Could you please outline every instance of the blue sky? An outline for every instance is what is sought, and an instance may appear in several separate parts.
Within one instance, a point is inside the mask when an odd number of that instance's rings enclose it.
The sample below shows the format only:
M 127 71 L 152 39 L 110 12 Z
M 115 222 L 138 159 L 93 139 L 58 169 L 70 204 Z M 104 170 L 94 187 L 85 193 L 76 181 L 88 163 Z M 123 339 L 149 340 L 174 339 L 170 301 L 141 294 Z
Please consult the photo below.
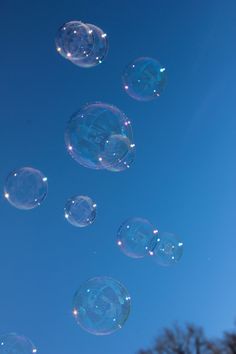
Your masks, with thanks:
M 0 117 L 1 125 L 0 184 L 3 190 L 5 176 L 13 169 L 22 166 L 30 166 L 40 169 L 48 177 L 49 191 L 47 199 L 41 207 L 27 212 L 14 209 L 2 198 L 0 204 L 1 255 L 0 260 L 1 293 L 0 298 L 0 332 L 16 332 L 30 337 L 41 353 L 76 354 L 130 354 L 150 345 L 163 326 L 190 321 L 202 325 L 210 336 L 217 336 L 224 330 L 232 328 L 236 314 L 235 252 L 236 222 L 235 214 L 236 180 L 235 152 L 236 144 L 235 63 L 236 5 L 234 0 L 223 1 L 163 0 L 137 1 L 100 1 L 90 0 L 44 1 L 12 1 L 2 0 L 0 6 L 1 65 L 0 70 Z M 124 111 L 132 122 L 137 150 L 136 161 L 128 171 L 121 173 L 89 170 L 75 163 L 66 152 L 63 135 L 67 120 L 82 104 L 98 100 L 114 104 Z M 71 305 L 73 294 L 83 281 L 96 275 L 107 275 L 119 279 L 128 289 L 132 298 L 132 309 L 130 317 L 121 332 L 106 337 L 95 337 L 81 330 L 71 316 Z M 129 216 L 147 217 L 159 230 L 174 232 L 181 236 L 185 244 L 184 255 L 180 263 L 174 268 L 160 268 L 149 260 L 135 260 L 125 257 L 115 245 L 116 232 L 121 222 Z M 108 33 L 110 44 L 108 57 L 102 65 L 89 69 L 81 69 L 66 61 L 56 53 L 54 43 L 55 34 L 60 24 L 75 19 L 96 24 Z M 121 90 L 121 74 L 126 64 L 138 56 L 150 56 L 158 59 L 167 69 L 168 83 L 162 96 L 157 101 L 142 103 L 131 99 Z M 75 228 L 64 220 L 63 207 L 67 198 L 76 194 L 90 195 L 98 204 L 98 215 L 95 224 L 83 230 Z

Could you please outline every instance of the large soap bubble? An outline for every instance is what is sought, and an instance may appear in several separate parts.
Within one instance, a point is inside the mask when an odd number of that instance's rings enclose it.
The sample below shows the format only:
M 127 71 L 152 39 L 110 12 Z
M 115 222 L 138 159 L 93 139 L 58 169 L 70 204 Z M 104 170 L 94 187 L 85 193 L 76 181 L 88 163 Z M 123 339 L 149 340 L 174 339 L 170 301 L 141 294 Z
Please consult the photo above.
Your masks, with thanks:
M 86 196 L 74 196 L 68 200 L 65 206 L 64 213 L 65 217 L 68 221 L 68 222 L 77 227 L 85 227 L 93 223 L 96 217 L 96 210 L 97 206 L 90 197 Z
M 92 334 L 97 335 L 108 335 L 122 328 L 128 317 L 130 312 L 130 297 L 125 287 L 118 281 L 109 277 L 101 276 L 89 280 L 83 284 L 75 294 L 73 304 L 73 314 L 77 322 L 83 329 Z
M 164 232 L 162 233 L 158 233 L 157 240 L 157 241 L 153 248 L 149 253 L 153 258 L 155 262 L 162 266 L 170 266 L 175 264 L 178 263 L 182 256 L 183 252 L 183 243 L 179 238 L 179 237 L 172 233 Z
M 38 351 L 37 350 L 31 341 L 27 338 L 14 333 L 8 333 L 10 334 L 5 334 L 0 336 L 0 354 L 30 354 L 35 353 Z
M 137 100 L 143 101 L 147 101 L 152 100 L 158 97 L 162 92 L 165 86 L 166 82 L 166 69 L 155 59 L 147 57 L 142 57 L 135 60 L 128 65 L 124 71 L 122 76 L 123 82 L 123 87 L 127 94 L 133 98 Z
M 65 140 L 68 152 L 78 162 L 85 167 L 96 169 L 112 169 L 112 162 L 109 156 L 110 152 L 115 153 L 122 158 L 122 168 L 117 168 L 118 171 L 123 169 L 123 167 L 128 168 L 133 160 L 134 147 L 131 123 L 124 113 L 114 106 L 106 103 L 97 102 L 83 106 L 79 111 L 74 114 L 68 123 L 65 133 Z M 127 143 L 128 149 L 126 149 L 127 157 L 131 148 L 133 150 L 132 159 L 128 158 L 128 164 L 123 163 L 127 161 L 124 152 L 120 153 L 120 148 L 121 144 L 116 143 L 122 139 Z M 114 159 L 115 170 L 119 163 L 119 159 Z
M 31 167 L 24 167 L 17 170 L 12 171 L 8 176 L 5 183 L 4 190 L 4 195 L 5 197 L 11 205 L 17 208 L 26 210 L 35 208 L 41 204 L 46 197 L 48 189 L 47 177 L 44 176 L 41 171 L 38 170 Z
M 156 241 L 157 230 L 155 230 L 152 224 L 147 220 L 143 218 L 137 217 L 132 217 L 123 222 L 118 231 L 117 236 L 117 244 L 124 254 L 132 258 L 142 258 L 146 256 L 153 248 Z
M 108 41 L 107 34 L 103 32 L 100 28 L 94 25 L 90 24 L 85 24 L 80 21 L 70 21 L 59 28 L 55 40 L 58 53 L 75 64 L 82 67 L 90 67 L 95 66 L 102 63 L 107 54 L 108 50 Z

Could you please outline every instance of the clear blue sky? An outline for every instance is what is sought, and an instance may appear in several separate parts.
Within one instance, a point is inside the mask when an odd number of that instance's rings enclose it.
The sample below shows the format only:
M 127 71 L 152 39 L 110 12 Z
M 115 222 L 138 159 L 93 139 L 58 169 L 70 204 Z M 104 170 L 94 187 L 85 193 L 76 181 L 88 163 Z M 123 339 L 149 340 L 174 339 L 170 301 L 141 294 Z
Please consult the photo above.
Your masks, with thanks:
M 174 322 L 192 321 L 204 326 L 209 335 L 216 336 L 226 329 L 232 328 L 236 313 L 236 252 L 236 158 L 236 99 L 235 95 L 236 55 L 235 51 L 236 23 L 236 0 L 218 1 L 168 0 L 128 1 L 120 0 L 14 1 L 0 0 L 0 40 L 1 44 L 0 69 L 0 143 L 0 185 L 2 189 L 5 177 L 11 169 L 23 166 L 32 166 L 41 170 L 48 176 L 49 186 L 48 198 L 40 208 L 26 212 L 14 209 L 1 198 L 0 205 L 0 234 L 1 240 L 0 263 L 0 332 L 14 331 L 29 336 L 43 354 L 133 354 L 142 347 L 147 347 L 161 328 Z M 74 162 L 68 155 L 64 146 L 64 129 L 68 119 L 83 103 L 98 100 L 118 105 L 132 120 L 137 150 L 136 162 L 129 170 L 120 174 L 85 169 Z M 105 337 L 96 337 L 83 332 L 75 323 L 71 315 L 71 303 L 74 292 L 83 281 L 97 275 L 108 275 L 118 279 L 126 285 L 132 297 L 132 312 L 124 328 L 118 333 Z M 172 269 L 160 268 L 149 260 L 135 260 L 125 257 L 114 244 L 116 231 L 121 221 L 130 216 L 141 216 L 147 218 L 163 231 L 176 232 L 185 242 L 184 256 L 180 264 Z M 100 66 L 90 69 L 81 69 L 69 63 L 55 52 L 54 37 L 58 27 L 63 23 L 74 19 L 96 24 L 106 31 L 110 39 L 110 50 L 106 61 Z M 121 89 L 121 74 L 124 67 L 130 60 L 140 56 L 156 57 L 167 68 L 168 84 L 160 99 L 146 104 L 131 99 Z M 98 203 L 98 216 L 96 222 L 88 228 L 81 230 L 73 227 L 63 219 L 63 209 L 66 198 L 76 194 L 88 194 Z

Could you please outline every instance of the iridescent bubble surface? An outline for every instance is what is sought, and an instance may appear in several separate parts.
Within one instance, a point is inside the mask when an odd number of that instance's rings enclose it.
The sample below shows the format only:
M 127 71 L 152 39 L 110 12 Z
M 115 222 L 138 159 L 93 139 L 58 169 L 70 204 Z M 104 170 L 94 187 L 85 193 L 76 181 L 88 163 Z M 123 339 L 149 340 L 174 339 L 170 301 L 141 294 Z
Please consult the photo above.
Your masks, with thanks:
M 128 65 L 125 69 L 123 73 L 122 79 L 123 83 L 123 87 L 127 94 L 133 98 L 140 101 L 149 101 L 154 99 L 160 96 L 164 89 L 166 82 L 166 69 L 155 59 L 147 57 L 142 57 L 135 60 Z
M 31 167 L 24 167 L 19 169 L 18 169 L 11 172 L 6 179 L 4 189 L 4 195 L 8 202 L 13 206 L 17 208 L 26 210 L 35 208 L 39 206 L 47 196 L 48 186 L 47 177 L 44 176 L 42 172 L 38 170 Z
M 149 251 L 152 250 L 155 243 L 157 231 L 149 221 L 143 218 L 137 217 L 132 217 L 123 222 L 118 231 L 117 236 L 117 244 L 123 253 L 128 256 L 132 258 L 142 258 L 148 255 Z
M 104 60 L 108 52 L 108 39 L 107 34 L 103 32 L 103 30 L 96 26 L 91 24 L 86 24 L 89 30 L 89 33 L 92 37 L 93 44 L 90 47 L 90 51 L 86 53 L 86 54 L 79 58 L 73 59 L 72 60 L 73 63 L 81 67 L 87 67 L 87 68 L 95 66 L 102 63 Z
M 97 206 L 96 204 L 90 197 L 86 196 L 75 196 L 71 198 L 67 201 L 67 202 L 64 209 L 64 214 L 67 221 L 73 225 L 77 227 L 85 227 L 91 224 L 95 221 L 97 210 Z
M 100 277 L 93 278 L 84 283 L 75 294 L 73 302 L 73 315 L 79 325 L 86 331 L 95 335 L 108 335 L 122 328 L 128 317 L 130 312 L 130 295 L 124 286 L 118 281 L 109 277 L 102 276 Z
M 28 354 L 37 353 L 37 350 L 31 341 L 27 338 L 14 333 L 8 333 L 10 334 L 5 334 L 0 336 L 0 354 Z
M 183 254 L 183 243 L 178 236 L 172 233 L 164 232 L 160 233 L 158 233 L 157 240 L 157 242 L 154 248 L 149 252 L 155 262 L 162 266 L 170 266 L 175 264 L 178 263 L 181 258 Z
M 112 105 L 100 102 L 84 105 L 78 112 L 73 115 L 67 125 L 65 133 L 65 141 L 68 152 L 76 161 L 85 167 L 95 169 L 105 169 L 103 161 L 104 153 L 107 148 L 107 141 L 109 141 L 112 136 L 117 135 L 123 136 L 129 140 L 130 144 L 133 144 L 133 135 L 130 121 L 125 115 L 125 114 L 116 107 Z
M 83 58 L 90 53 L 93 47 L 93 42 L 94 42 L 92 33 L 90 31 L 89 27 L 80 21 L 71 21 L 64 24 L 59 29 L 57 33 L 55 41 L 57 50 L 60 55 L 69 60 Z
M 135 156 L 135 144 L 130 142 L 130 141 L 126 136 L 119 134 L 114 134 L 109 137 L 105 144 L 104 150 L 102 156 L 102 165 L 108 170 L 118 172 L 125 170 L 130 167 L 134 160 Z

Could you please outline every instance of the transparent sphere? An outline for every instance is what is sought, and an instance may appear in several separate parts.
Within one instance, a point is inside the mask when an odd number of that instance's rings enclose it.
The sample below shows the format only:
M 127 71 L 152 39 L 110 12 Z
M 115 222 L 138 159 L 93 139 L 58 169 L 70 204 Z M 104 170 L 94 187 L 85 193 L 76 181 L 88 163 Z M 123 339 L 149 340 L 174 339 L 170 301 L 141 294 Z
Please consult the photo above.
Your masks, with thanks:
M 95 66 L 102 63 L 104 60 L 108 52 L 108 39 L 107 34 L 103 32 L 103 30 L 96 26 L 91 24 L 86 24 L 89 30 L 90 35 L 92 36 L 93 42 L 92 46 L 90 48 L 90 52 L 85 53 L 82 57 L 70 60 L 75 64 L 79 66 L 87 68 Z
M 97 335 L 108 335 L 122 328 L 128 317 L 130 312 L 130 297 L 125 287 L 118 281 L 109 277 L 101 276 L 89 280 L 83 284 L 75 294 L 73 302 L 73 314 L 77 322 L 83 329 L 92 334 Z
M 55 41 L 57 51 L 65 58 L 69 60 L 73 63 L 81 67 L 90 67 L 95 66 L 102 63 L 107 54 L 108 50 L 108 41 L 107 34 L 103 32 L 103 30 L 96 26 L 91 24 L 85 24 L 80 21 L 73 21 L 66 23 L 60 27 L 57 33 Z
M 10 333 L 10 334 L 1 335 L 0 338 L 0 354 L 30 354 L 35 353 L 38 351 L 29 339 L 23 336 L 18 335 L 14 333 Z
M 44 176 L 41 171 L 38 170 L 31 167 L 24 167 L 17 170 L 12 171 L 8 176 L 5 182 L 4 191 L 4 195 L 10 204 L 16 208 L 26 210 L 35 208 L 39 206 L 47 196 L 48 186 L 47 177 Z
M 170 266 L 175 264 L 178 263 L 182 256 L 183 252 L 183 242 L 174 234 L 165 232 L 163 233 L 158 233 L 157 240 L 156 244 L 150 252 L 149 252 L 155 261 L 157 263 L 162 266 Z
M 123 81 L 123 87 L 127 94 L 133 98 L 137 100 L 143 101 L 147 101 L 152 100 L 158 97 L 162 93 L 166 83 L 166 71 L 164 67 L 155 59 L 146 57 L 142 57 L 135 60 L 128 65 L 124 71 L 122 79 Z
M 107 148 L 107 141 L 110 141 L 111 137 L 115 135 L 123 136 L 129 140 L 130 144 L 133 144 L 133 137 L 131 125 L 129 120 L 124 113 L 114 106 L 106 103 L 96 102 L 84 106 L 77 112 L 73 115 L 67 125 L 65 133 L 65 141 L 68 152 L 76 161 L 85 167 L 93 169 L 105 169 L 103 159 L 104 153 Z
M 89 55 L 93 47 L 93 36 L 88 26 L 80 21 L 71 21 L 62 25 L 59 29 L 57 33 L 55 41 L 57 50 L 60 55 L 69 60 L 77 59 L 86 57 L 86 55 Z
M 123 222 L 118 231 L 117 236 L 117 244 L 123 253 L 128 256 L 132 258 L 142 258 L 148 255 L 149 251 L 152 250 L 155 243 L 156 238 L 157 230 L 155 230 L 153 226 L 148 220 L 138 217 L 132 217 Z
M 96 217 L 97 210 L 97 206 L 90 197 L 86 196 L 74 196 L 68 200 L 65 206 L 64 211 L 65 218 L 69 221 L 68 222 L 77 227 L 85 227 L 93 223 Z
M 111 135 L 105 143 L 104 151 L 101 156 L 102 160 L 101 161 L 102 165 L 108 170 L 118 172 L 125 170 L 130 167 L 134 160 L 135 156 L 135 144 L 130 142 L 130 140 L 126 136 L 119 134 L 114 134 L 116 135 Z

